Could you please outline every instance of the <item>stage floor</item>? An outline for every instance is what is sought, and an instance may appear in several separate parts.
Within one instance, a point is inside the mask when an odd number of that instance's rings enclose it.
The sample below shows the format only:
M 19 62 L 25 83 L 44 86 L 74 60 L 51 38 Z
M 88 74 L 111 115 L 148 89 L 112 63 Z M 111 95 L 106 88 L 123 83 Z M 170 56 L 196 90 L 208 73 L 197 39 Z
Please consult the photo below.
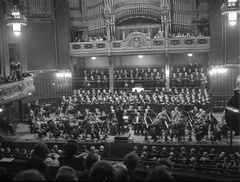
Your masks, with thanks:
M 178 138 L 174 138 L 173 141 L 164 141 L 164 135 L 161 140 L 160 138 L 158 141 L 153 141 L 149 135 L 147 141 L 144 140 L 144 136 L 140 135 L 139 136 L 135 135 L 134 136 L 134 131 L 133 131 L 130 126 L 130 131 L 120 136 L 118 135 L 113 136 L 109 135 L 106 141 L 104 140 L 99 140 L 95 139 L 92 141 L 89 134 L 88 138 L 84 140 L 81 140 L 82 136 L 80 134 L 80 137 L 76 140 L 80 141 L 85 142 L 115 142 L 115 137 L 127 137 L 129 142 L 134 143 L 161 143 L 176 144 L 180 144 L 182 145 L 183 143 L 187 145 L 189 144 L 193 145 L 196 144 L 213 145 L 211 144 L 218 145 L 229 145 L 230 143 L 230 135 L 226 138 L 224 138 L 220 141 L 212 141 L 205 137 L 199 142 L 197 142 L 195 138 L 195 134 L 193 132 L 192 139 L 194 140 L 190 141 L 188 140 L 189 136 L 186 134 L 189 132 L 186 132 L 185 138 L 178 142 Z M 0 131 L 0 135 L 4 140 L 25 141 L 30 141 L 28 140 L 35 141 L 39 141 L 37 134 L 30 134 L 29 127 L 28 125 L 23 123 L 18 123 L 16 129 L 16 134 L 12 136 L 13 135 L 8 135 Z M 240 146 L 240 136 L 233 136 L 232 145 L 235 146 Z M 55 138 L 49 138 L 49 135 L 42 138 L 41 141 L 46 141 L 48 142 L 53 141 L 51 142 L 56 141 L 56 140 Z M 219 120 L 221 117 L 221 113 L 215 113 L 214 116 Z M 58 141 L 63 141 L 61 142 L 67 141 L 67 139 L 60 137 L 57 140 Z M 101 136 L 100 138 L 102 139 L 104 135 L 99 135 Z

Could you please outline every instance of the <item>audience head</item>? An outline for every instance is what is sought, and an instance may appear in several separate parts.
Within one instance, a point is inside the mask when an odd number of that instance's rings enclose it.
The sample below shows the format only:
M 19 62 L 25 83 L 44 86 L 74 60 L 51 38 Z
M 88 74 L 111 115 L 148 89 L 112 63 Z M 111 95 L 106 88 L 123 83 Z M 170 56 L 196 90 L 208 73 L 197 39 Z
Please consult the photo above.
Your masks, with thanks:
M 41 173 L 34 169 L 28 169 L 30 170 L 25 170 L 17 174 L 12 180 L 13 181 L 46 181 L 44 177 Z
M 152 151 L 156 151 L 156 146 L 152 146 Z
M 145 179 L 147 180 L 145 181 L 174 181 L 174 178 L 171 172 L 162 166 L 158 166 L 156 167 L 148 173 L 148 174 Z
M 122 181 L 128 180 L 128 171 L 127 167 L 123 164 L 116 164 L 113 166 L 114 170 L 114 175 L 113 180 Z
M 162 149 L 162 152 L 166 152 L 167 150 L 164 146 Z
M 77 154 L 78 148 L 76 143 L 72 142 L 67 142 L 64 146 L 64 152 L 66 156 L 71 157 L 72 157 Z
M 90 152 L 93 152 L 91 153 L 95 152 L 95 146 L 91 146 L 90 148 Z
M 74 169 L 71 167 L 67 166 L 63 166 L 59 168 L 57 174 L 55 178 L 55 181 L 78 181 L 78 178 L 76 177 L 76 173 Z
M 37 143 L 34 147 L 32 154 L 33 156 L 37 156 L 43 159 L 46 159 L 49 153 L 49 150 L 46 144 L 42 142 L 38 142 L 40 143 Z
M 104 146 L 101 145 L 99 149 L 99 151 L 104 151 Z
M 159 160 L 157 164 L 158 165 L 164 166 L 163 165 L 167 167 L 170 171 L 172 170 L 172 166 L 171 161 L 169 158 L 163 158 L 159 159 Z
M 102 161 L 99 161 L 94 164 L 93 165 L 90 170 L 89 174 L 90 180 L 97 181 L 112 181 L 113 179 L 114 173 L 114 169 L 112 165 L 109 161 L 104 160 L 100 160 Z
M 25 168 L 26 170 L 30 169 L 34 169 L 41 173 L 45 178 L 46 179 L 48 180 L 50 178 L 48 168 L 44 161 L 38 156 L 33 155 L 27 162 Z
M 90 170 L 94 163 L 95 164 L 98 160 L 99 162 L 99 156 L 97 154 L 93 153 L 89 153 L 86 158 L 85 161 L 85 166 L 88 171 Z
M 127 167 L 129 174 L 130 174 L 134 171 L 138 164 L 139 158 L 134 152 L 132 152 L 128 153 L 126 156 L 125 154 L 124 161 L 125 162 L 123 162 L 126 167 Z

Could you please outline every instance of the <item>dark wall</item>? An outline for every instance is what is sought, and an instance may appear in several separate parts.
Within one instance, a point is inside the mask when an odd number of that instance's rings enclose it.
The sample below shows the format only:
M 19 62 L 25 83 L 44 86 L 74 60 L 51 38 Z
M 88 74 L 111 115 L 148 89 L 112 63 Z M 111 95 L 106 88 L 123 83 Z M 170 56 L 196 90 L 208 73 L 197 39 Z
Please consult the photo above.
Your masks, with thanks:
M 56 3 L 56 26 L 57 32 L 56 30 L 57 40 L 57 44 L 58 60 L 58 64 L 60 69 L 69 69 L 69 42 L 70 38 L 69 25 L 69 8 L 68 1 L 62 0 L 57 0 L 55 1 Z
M 239 30 L 240 24 L 239 15 L 238 17 L 238 21 L 236 25 L 232 26 L 226 21 L 225 20 L 226 32 L 226 42 L 225 42 L 227 46 L 226 47 L 226 53 L 225 51 L 226 57 L 226 63 L 229 64 L 240 64 L 240 56 L 239 41 L 240 39 L 239 34 Z M 226 18 L 227 20 L 227 17 Z
M 54 27 L 54 23 L 52 22 L 40 22 L 42 23 L 34 22 L 29 22 L 26 29 L 26 42 L 27 60 L 28 70 L 44 70 L 55 69 L 57 68 L 56 64 L 55 47 Z
M 33 75 L 35 88 L 35 92 L 29 97 L 23 100 L 25 101 L 22 102 L 27 102 L 38 99 L 38 100 L 43 99 L 45 103 L 49 103 L 56 100 L 56 101 L 64 95 L 71 95 L 72 93 L 72 78 L 60 78 L 56 77 L 56 72 L 45 72 L 41 73 L 34 73 Z
M 211 63 L 214 65 L 223 64 L 224 60 L 223 55 L 223 44 L 222 40 L 223 36 L 223 27 L 222 23 L 223 21 L 223 17 L 221 14 L 220 8 L 223 2 L 223 0 L 211 0 L 210 3 L 210 27 L 211 37 L 210 35 L 211 41 Z

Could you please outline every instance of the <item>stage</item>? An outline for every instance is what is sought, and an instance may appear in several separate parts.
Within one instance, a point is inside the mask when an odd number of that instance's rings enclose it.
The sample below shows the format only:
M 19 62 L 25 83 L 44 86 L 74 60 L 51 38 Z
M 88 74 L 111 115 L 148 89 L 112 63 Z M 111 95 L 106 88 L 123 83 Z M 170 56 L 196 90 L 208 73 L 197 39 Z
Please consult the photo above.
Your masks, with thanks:
M 147 141 L 144 140 L 144 136 L 138 135 L 140 136 L 134 135 L 134 132 L 131 127 L 129 132 L 119 136 L 119 135 L 114 136 L 108 135 L 107 140 L 96 140 L 98 139 L 91 140 L 90 135 L 86 140 L 82 140 L 81 136 L 76 140 L 79 145 L 80 150 L 84 144 L 88 149 L 92 146 L 95 146 L 98 150 L 101 144 L 104 146 L 107 154 L 107 158 L 122 159 L 126 153 L 132 151 L 134 146 L 138 146 L 139 150 L 141 151 L 144 145 L 148 146 L 149 151 L 154 144 L 157 148 L 157 150 L 161 151 L 162 147 L 166 147 L 168 151 L 173 147 L 178 150 L 183 146 L 188 150 L 193 147 L 196 149 L 202 148 L 208 152 L 214 147 L 218 152 L 224 151 L 228 153 L 233 153 L 240 150 L 240 136 L 233 136 L 232 145 L 230 147 L 230 131 L 228 136 L 220 141 L 212 141 L 205 137 L 199 142 L 196 141 L 194 133 L 192 136 L 192 141 L 188 141 L 188 134 L 182 140 L 178 141 L 178 139 L 174 137 L 173 141 L 164 141 L 164 137 L 163 137 L 157 141 L 153 141 L 149 135 Z M 59 146 L 59 149 L 63 149 L 63 145 L 67 142 L 67 139 L 60 137 L 56 139 L 54 138 L 49 138 L 49 134 L 41 139 L 38 139 L 37 134 L 30 134 L 29 127 L 26 123 L 19 123 L 16 127 L 16 134 L 12 136 L 13 135 L 6 135 L 1 130 L 1 138 L 2 136 L 1 144 L 3 148 L 9 147 L 13 149 L 17 148 L 22 149 L 24 148 L 29 151 L 33 148 L 36 143 L 40 141 L 47 143 L 50 149 L 56 144 Z M 220 113 L 213 116 L 220 117 Z M 103 135 L 100 135 L 100 138 L 103 138 Z

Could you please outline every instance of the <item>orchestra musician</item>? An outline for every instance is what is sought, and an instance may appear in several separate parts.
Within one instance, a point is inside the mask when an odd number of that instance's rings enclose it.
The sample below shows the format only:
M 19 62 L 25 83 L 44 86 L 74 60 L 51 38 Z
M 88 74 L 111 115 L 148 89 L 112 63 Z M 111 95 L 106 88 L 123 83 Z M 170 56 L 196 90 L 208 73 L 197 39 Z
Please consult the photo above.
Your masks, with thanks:
M 42 127 L 41 129 L 41 122 L 35 119 L 34 118 L 32 122 L 33 124 L 33 131 L 38 134 L 38 138 L 42 139 L 42 136 L 45 135 L 46 135 L 46 129 L 45 131 Z
M 181 138 L 185 136 L 185 123 L 186 125 L 185 116 L 181 113 L 179 113 L 179 115 L 175 120 L 175 124 L 174 122 L 171 126 L 172 130 L 171 128 L 171 132 L 170 137 L 172 142 L 173 141 L 173 137 L 175 136 L 178 137 L 178 143 L 181 139 Z
M 120 108 L 119 106 L 116 112 L 116 116 L 118 127 L 118 133 L 120 136 L 120 133 L 123 133 L 124 125 L 123 112 L 124 114 L 123 109 L 121 105 Z
M 172 112 L 171 110 L 171 117 L 173 122 L 176 123 L 178 119 L 180 116 L 180 112 L 177 106 L 176 106 Z
M 196 129 L 196 139 L 197 141 L 201 141 L 201 140 L 204 136 L 208 135 L 208 130 L 209 124 L 207 123 L 205 118 L 201 119 L 203 118 L 201 118 L 200 122 L 203 122 L 199 124 Z
M 159 113 L 157 117 L 157 119 L 163 120 L 162 121 L 161 123 L 163 124 L 165 136 L 165 141 L 168 141 L 168 137 L 167 137 L 169 133 L 169 124 L 167 124 L 171 121 L 168 119 L 170 119 L 168 115 L 167 111 L 165 107 L 163 107 L 162 110 L 163 111 Z
M 226 124 L 225 114 L 225 110 L 222 117 L 222 118 L 220 122 L 221 123 L 216 124 L 215 129 L 213 133 L 213 136 L 212 140 L 214 141 L 219 140 L 221 140 L 221 136 L 224 135 L 226 135 L 230 128 L 229 127 L 227 123 Z
M 141 116 L 140 112 L 138 112 L 133 121 L 134 131 L 134 135 L 140 135 L 140 130 L 141 132 L 141 133 L 144 137 L 144 130 L 146 130 L 146 124 L 144 120 L 144 118 L 145 117 Z

